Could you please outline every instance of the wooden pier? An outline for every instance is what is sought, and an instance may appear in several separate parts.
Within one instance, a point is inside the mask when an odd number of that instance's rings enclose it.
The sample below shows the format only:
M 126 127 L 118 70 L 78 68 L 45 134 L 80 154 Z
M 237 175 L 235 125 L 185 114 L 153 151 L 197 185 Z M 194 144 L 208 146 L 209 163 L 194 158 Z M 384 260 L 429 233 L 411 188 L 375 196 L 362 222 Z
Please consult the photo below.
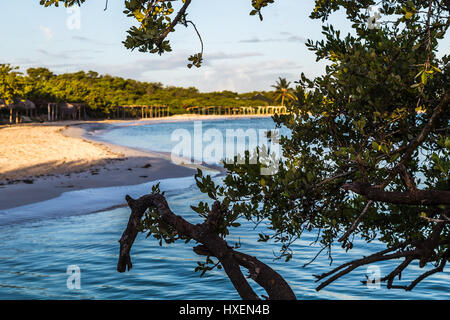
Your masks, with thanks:
M 129 118 L 142 118 L 140 119 L 155 118 L 166 117 L 170 115 L 170 106 L 161 106 L 139 105 L 124 105 L 122 106 L 116 106 L 116 118 L 120 119 L 120 118 L 124 119 Z
M 217 106 L 208 106 L 204 107 L 197 106 L 185 108 L 189 114 L 210 115 L 264 115 L 283 114 L 287 114 L 287 108 L 284 106 L 273 106 L 239 107 Z

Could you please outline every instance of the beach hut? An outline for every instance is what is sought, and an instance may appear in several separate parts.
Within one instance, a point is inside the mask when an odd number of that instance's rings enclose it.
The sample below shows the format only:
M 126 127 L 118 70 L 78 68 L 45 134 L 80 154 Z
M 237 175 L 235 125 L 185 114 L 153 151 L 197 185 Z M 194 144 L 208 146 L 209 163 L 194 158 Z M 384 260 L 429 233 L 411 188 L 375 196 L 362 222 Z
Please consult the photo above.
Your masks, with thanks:
M 67 119 L 78 120 L 76 119 L 81 120 L 81 115 L 83 107 L 83 104 L 79 103 L 62 103 L 60 104 L 59 104 L 61 119 L 63 120 Z
M 20 123 L 23 115 L 29 117 L 34 113 L 36 112 L 36 106 L 32 101 L 28 100 L 21 99 L 17 99 L 11 104 L 7 104 L 4 100 L 0 100 L 0 110 L 7 109 L 9 109 L 9 123 Z
M 170 115 L 170 106 L 154 105 L 122 105 L 117 107 L 116 114 L 117 112 L 117 118 L 120 118 L 120 113 L 122 113 L 122 118 L 124 119 L 128 117 L 137 118 L 141 117 L 142 119 L 147 118 L 153 118 L 166 117 Z
M 83 117 L 86 118 L 84 104 L 80 103 L 72 103 L 65 102 L 61 103 L 47 103 L 48 112 L 48 116 L 47 114 L 48 121 L 63 120 L 81 120 L 82 116 L 82 111 L 84 111 Z

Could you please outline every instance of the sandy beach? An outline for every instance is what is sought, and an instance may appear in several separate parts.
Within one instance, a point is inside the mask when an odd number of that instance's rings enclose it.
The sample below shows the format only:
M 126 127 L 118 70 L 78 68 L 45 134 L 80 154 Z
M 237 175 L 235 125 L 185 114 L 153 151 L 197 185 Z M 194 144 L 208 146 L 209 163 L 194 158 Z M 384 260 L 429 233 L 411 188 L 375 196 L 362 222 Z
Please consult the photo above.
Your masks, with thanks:
M 135 149 L 123 147 L 92 139 L 89 133 L 95 130 L 107 129 L 113 123 L 136 125 L 165 121 L 186 121 L 227 118 L 223 116 L 208 116 L 187 115 L 164 118 L 159 118 L 140 120 L 72 122 L 59 122 L 39 124 L 31 124 L 0 127 L 0 209 L 6 209 L 54 198 L 66 191 L 115 186 L 133 185 L 155 180 L 189 176 L 195 174 L 195 167 L 175 165 L 167 154 L 143 151 Z
M 61 133 L 65 130 L 65 126 L 55 125 L 50 126 L 36 125 L 29 125 L 27 126 L 20 126 L 6 127 L 0 130 L 0 182 L 11 181 L 52 174 L 60 174 L 78 172 L 84 171 L 96 165 L 102 166 L 113 160 L 119 159 L 125 156 L 122 154 L 112 152 L 105 147 L 99 144 L 94 144 L 86 140 L 80 139 L 74 139 Z

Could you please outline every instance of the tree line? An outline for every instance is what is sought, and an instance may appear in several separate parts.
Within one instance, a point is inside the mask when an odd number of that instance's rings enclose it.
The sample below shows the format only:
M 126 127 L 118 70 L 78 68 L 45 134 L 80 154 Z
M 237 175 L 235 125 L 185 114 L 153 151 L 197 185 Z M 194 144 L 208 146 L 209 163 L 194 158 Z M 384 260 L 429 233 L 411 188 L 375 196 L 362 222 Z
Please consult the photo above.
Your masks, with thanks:
M 18 71 L 18 67 L 14 67 L 9 64 L 0 64 L 0 98 L 7 104 L 23 99 L 29 99 L 37 105 L 45 106 L 49 103 L 66 102 L 87 104 L 92 114 L 107 116 L 114 113 L 116 106 L 129 105 L 163 105 L 170 106 L 171 113 L 176 114 L 186 113 L 186 108 L 190 107 L 219 106 L 235 107 L 266 106 L 277 102 L 277 95 L 275 91 L 256 91 L 238 94 L 240 93 L 225 90 L 218 92 L 201 92 L 195 87 L 186 88 L 173 86 L 165 86 L 159 82 L 145 82 L 108 75 L 102 75 L 94 71 L 56 74 L 46 68 L 28 68 L 25 75 Z

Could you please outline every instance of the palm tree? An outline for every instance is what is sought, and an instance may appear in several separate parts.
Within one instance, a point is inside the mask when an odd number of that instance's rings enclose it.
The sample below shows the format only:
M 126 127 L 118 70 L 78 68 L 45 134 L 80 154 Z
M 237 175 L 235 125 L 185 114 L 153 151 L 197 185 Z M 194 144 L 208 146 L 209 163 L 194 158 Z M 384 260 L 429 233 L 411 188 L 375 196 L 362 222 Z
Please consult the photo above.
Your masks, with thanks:
M 289 82 L 284 78 L 279 77 L 279 79 L 276 83 L 276 85 L 272 85 L 276 90 L 275 102 L 276 101 L 280 101 L 281 99 L 281 105 L 284 106 L 284 103 L 285 99 L 290 100 L 295 100 L 295 97 L 292 92 L 292 89 L 289 88 L 291 82 Z

